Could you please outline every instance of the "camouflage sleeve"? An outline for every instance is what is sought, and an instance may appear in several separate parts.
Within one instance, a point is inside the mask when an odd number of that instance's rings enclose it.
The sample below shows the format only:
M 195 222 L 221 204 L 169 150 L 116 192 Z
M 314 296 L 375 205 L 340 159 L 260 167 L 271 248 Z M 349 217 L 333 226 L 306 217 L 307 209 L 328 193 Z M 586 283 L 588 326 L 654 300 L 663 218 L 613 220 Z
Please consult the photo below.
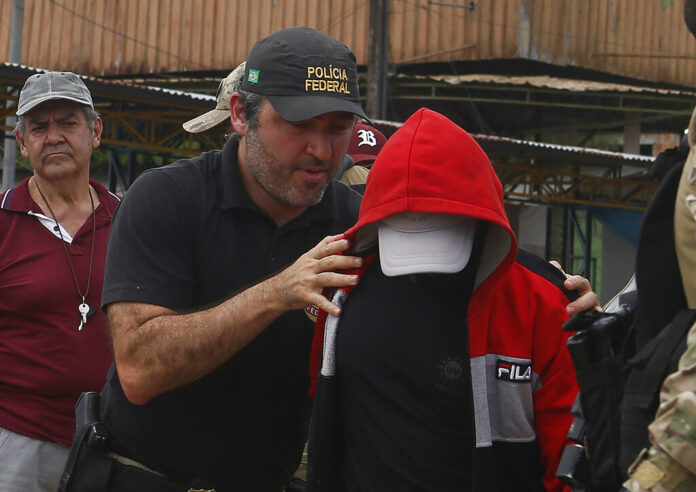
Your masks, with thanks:
M 660 396 L 660 405 L 654 421 L 649 427 L 650 439 L 654 446 L 658 447 L 696 476 L 696 323 L 690 329 L 687 340 L 687 349 L 680 359 L 678 371 L 667 377 L 663 385 Z
M 649 427 L 650 439 L 653 445 L 649 450 L 643 452 L 629 470 L 629 480 L 623 485 L 632 492 L 655 491 L 692 491 L 696 489 L 696 323 L 690 329 L 687 341 L 687 349 L 680 359 L 678 371 L 666 378 L 660 396 L 661 403 L 654 421 Z
M 696 491 L 696 323 L 689 330 L 686 350 L 680 359 L 678 370 L 666 378 L 660 394 L 660 404 L 654 421 L 649 427 L 650 440 L 653 445 L 649 450 L 643 451 L 629 470 L 629 480 L 623 485 L 632 492 L 653 491 Z M 675 203 L 675 244 L 688 304 L 693 310 L 696 306 L 696 116 L 696 110 L 690 123 L 689 142 L 692 149 L 683 170 Z
M 696 308 L 696 109 L 691 118 L 688 137 L 690 151 L 683 169 L 675 201 L 674 222 L 674 232 L 675 250 L 683 281 L 685 297 L 689 308 Z

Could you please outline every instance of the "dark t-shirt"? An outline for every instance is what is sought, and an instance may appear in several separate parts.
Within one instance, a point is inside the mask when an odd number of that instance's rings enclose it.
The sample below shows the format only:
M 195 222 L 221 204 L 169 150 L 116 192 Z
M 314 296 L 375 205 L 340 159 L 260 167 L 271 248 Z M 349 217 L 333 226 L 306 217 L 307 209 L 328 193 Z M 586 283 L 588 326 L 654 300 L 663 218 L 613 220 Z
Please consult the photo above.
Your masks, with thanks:
M 336 353 L 343 449 L 341 482 L 345 491 L 428 490 L 449 491 L 470 490 L 472 460 L 475 443 L 466 307 L 466 270 L 457 274 L 422 274 L 392 277 L 383 276 L 378 257 L 346 300 L 338 330 Z
M 338 182 L 330 183 L 322 201 L 280 228 L 251 200 L 242 184 L 237 165 L 238 140 L 231 140 L 222 151 L 207 152 L 200 157 L 146 172 L 132 185 L 115 216 L 110 239 L 102 304 L 118 301 L 134 301 L 160 305 L 180 311 L 195 310 L 219 303 L 238 291 L 282 269 L 328 235 L 341 233 L 356 221 L 361 196 Z M 111 432 L 114 451 L 167 474 L 186 486 L 195 478 L 205 479 L 220 492 L 233 490 L 278 491 L 297 468 L 303 448 L 308 407 L 308 358 L 314 325 L 304 310 L 283 314 L 259 336 L 221 367 L 194 383 L 160 395 L 144 405 L 132 405 L 126 400 L 113 367 L 102 395 L 102 419 Z

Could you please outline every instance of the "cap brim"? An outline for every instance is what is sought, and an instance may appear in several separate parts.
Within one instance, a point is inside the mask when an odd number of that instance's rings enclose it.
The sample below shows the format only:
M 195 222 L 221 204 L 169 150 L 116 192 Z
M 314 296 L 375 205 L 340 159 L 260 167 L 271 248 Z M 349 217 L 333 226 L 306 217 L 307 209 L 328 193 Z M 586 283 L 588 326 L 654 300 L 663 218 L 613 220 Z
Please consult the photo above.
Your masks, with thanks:
M 74 102 L 84 106 L 87 106 L 94 109 L 93 104 L 87 102 L 83 99 L 76 98 L 74 97 L 52 94 L 39 99 L 35 100 L 30 103 L 25 105 L 20 109 L 16 113 L 17 116 L 21 116 L 25 114 L 41 104 L 51 101 L 56 100 L 66 100 Z
M 221 123 L 230 117 L 230 109 L 222 110 L 218 109 L 214 109 L 182 124 L 185 131 L 192 133 L 199 133 L 205 131 L 214 127 Z
M 301 121 L 313 118 L 320 115 L 332 112 L 345 112 L 352 113 L 366 119 L 368 119 L 360 103 L 331 96 L 288 96 L 266 95 L 276 112 L 283 118 L 288 121 Z
M 471 253 L 476 227 L 475 221 L 467 221 L 425 232 L 396 230 L 383 221 L 378 224 L 379 251 L 382 270 L 386 276 L 395 276 L 416 273 L 455 273 L 461 271 L 468 263 Z
M 377 156 L 372 154 L 350 154 L 355 164 L 359 164 L 368 161 L 373 162 L 375 161 Z

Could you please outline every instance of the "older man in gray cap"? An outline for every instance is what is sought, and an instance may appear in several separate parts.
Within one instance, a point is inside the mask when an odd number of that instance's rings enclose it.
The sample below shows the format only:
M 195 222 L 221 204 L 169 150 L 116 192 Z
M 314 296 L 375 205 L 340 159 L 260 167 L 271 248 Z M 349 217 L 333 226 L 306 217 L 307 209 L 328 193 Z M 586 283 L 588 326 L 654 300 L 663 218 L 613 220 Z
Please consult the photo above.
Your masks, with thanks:
M 20 93 L 17 114 L 16 138 L 22 154 L 31 164 L 34 174 L 0 196 L 0 369 L 0 488 L 4 491 L 55 491 L 68 452 L 75 426 L 74 408 L 81 392 L 102 388 L 111 358 L 104 314 L 99 310 L 107 240 L 112 216 L 119 200 L 103 186 L 88 177 L 92 150 L 100 144 L 102 122 L 95 111 L 90 93 L 81 78 L 72 73 L 47 72 L 30 76 Z

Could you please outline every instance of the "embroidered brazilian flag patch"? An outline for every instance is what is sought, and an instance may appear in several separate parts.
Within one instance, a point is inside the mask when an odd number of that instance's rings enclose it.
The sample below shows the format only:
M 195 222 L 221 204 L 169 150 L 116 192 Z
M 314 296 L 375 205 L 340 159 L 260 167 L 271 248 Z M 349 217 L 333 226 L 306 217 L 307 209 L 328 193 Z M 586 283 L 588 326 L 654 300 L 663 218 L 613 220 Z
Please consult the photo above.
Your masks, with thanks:
M 248 82 L 253 83 L 258 83 L 259 81 L 260 72 L 259 71 L 254 69 L 250 69 L 249 72 L 248 78 Z

